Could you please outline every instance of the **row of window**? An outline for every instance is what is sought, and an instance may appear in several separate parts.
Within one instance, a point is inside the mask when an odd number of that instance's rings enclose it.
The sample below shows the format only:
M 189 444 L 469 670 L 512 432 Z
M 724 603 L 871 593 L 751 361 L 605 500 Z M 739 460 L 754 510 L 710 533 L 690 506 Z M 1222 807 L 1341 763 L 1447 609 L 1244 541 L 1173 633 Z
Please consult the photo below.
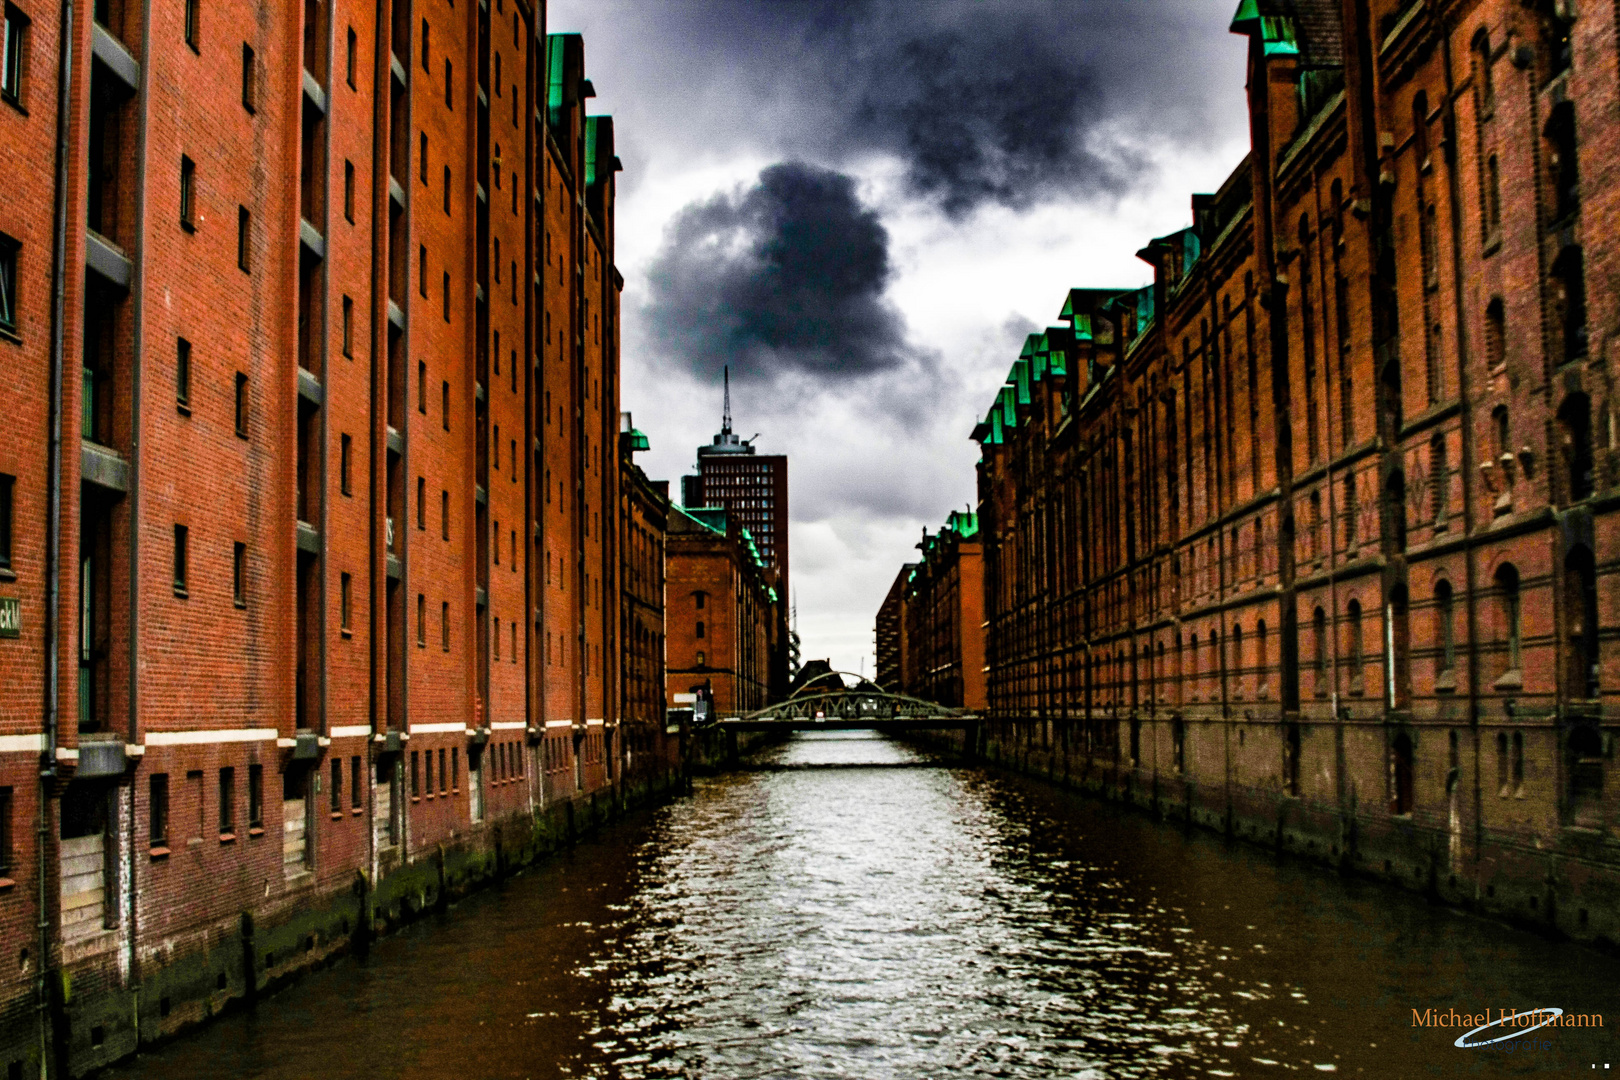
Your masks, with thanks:
M 170 776 L 166 773 L 154 773 L 149 776 L 149 845 L 154 855 L 166 855 L 170 846 L 171 830 Z M 235 840 L 238 826 L 236 767 L 227 766 L 218 769 L 216 802 L 217 832 L 222 843 Z M 262 835 L 264 824 L 263 765 L 251 763 L 248 767 L 247 825 L 251 836 Z M 185 774 L 188 798 L 196 811 L 194 838 L 202 838 L 207 830 L 208 817 L 204 794 L 204 771 L 192 770 Z

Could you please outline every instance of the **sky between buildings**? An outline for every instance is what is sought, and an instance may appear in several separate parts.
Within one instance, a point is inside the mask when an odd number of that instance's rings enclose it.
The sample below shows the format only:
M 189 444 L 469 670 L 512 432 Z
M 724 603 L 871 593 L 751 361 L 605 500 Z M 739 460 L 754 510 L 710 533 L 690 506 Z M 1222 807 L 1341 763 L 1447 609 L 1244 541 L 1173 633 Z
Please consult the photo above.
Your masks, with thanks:
M 974 502 L 977 447 L 968 438 L 1030 331 L 1055 323 L 1068 287 L 1140 287 L 1152 274 L 1133 254 L 1150 238 L 1191 224 L 1190 193 L 1214 190 L 1246 153 L 1245 40 L 1226 31 L 1237 0 L 550 0 L 549 30 L 585 34 L 586 71 L 598 92 L 590 111 L 613 114 L 620 158 L 617 262 L 624 275 L 623 405 L 653 445 L 638 461 L 651 477 L 678 481 L 720 424 L 722 365 L 731 365 L 735 429 L 765 452 L 790 455 L 791 564 L 804 658 L 829 657 L 838 669 L 872 672 L 874 613 L 923 531 Z

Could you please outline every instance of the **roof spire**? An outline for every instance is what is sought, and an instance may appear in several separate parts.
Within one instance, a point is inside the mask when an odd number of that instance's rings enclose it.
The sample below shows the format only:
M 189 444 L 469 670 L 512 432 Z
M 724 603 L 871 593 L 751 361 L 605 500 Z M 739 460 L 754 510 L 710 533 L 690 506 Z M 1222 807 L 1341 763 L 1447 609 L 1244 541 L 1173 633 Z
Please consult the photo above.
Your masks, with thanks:
M 725 365 L 723 369 L 724 387 L 724 397 L 722 433 L 728 435 L 731 431 L 731 411 L 729 391 L 729 365 Z

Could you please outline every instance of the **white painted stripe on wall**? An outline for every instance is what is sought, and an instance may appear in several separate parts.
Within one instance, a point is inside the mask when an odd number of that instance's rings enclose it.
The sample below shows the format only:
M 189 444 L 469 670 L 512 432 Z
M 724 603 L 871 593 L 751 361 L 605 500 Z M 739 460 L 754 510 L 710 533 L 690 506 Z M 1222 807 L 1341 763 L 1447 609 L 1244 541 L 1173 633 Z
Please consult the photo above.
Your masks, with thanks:
M 43 732 L 38 734 L 0 736 L 0 753 L 29 751 L 37 753 L 45 751 L 46 746 L 46 738 Z
M 464 733 L 466 729 L 465 724 L 460 722 L 442 722 L 440 723 L 412 724 L 410 730 L 414 734 L 459 733 Z
M 604 720 L 600 718 L 593 719 L 587 719 L 586 724 L 589 727 L 597 727 L 604 726 Z
M 572 720 L 562 719 L 564 720 L 551 720 L 547 721 L 545 726 L 549 729 L 556 728 L 572 728 Z
M 330 731 L 330 738 L 336 738 L 363 737 L 368 736 L 372 733 L 369 725 L 350 725 L 333 727 Z
M 494 722 L 491 724 L 492 730 L 525 730 L 527 726 L 526 722 L 518 721 L 507 721 L 503 722 Z
M 277 730 L 272 728 L 232 729 L 165 732 L 146 732 L 144 738 L 145 745 L 152 746 L 214 744 L 245 742 L 274 741 L 278 736 Z

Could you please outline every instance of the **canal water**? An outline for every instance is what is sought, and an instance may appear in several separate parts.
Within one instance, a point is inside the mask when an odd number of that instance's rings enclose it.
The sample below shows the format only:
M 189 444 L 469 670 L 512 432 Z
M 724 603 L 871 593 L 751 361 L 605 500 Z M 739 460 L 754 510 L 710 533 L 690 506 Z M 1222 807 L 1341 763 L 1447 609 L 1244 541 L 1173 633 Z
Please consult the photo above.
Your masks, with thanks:
M 1603 956 L 1322 871 L 1013 778 L 932 764 L 912 749 L 864 732 L 803 736 L 762 756 L 760 767 L 700 783 L 692 797 L 624 822 L 541 867 L 379 943 L 365 962 L 349 960 L 111 1073 L 115 1077 L 282 1080 L 370 1078 L 645 1078 L 1250 1077 L 1327 1073 L 1370 1077 L 1511 1076 L 1620 1068 L 1620 964 Z M 1603 1028 L 1544 1028 L 1480 1050 L 1453 1046 L 1465 1029 L 1414 1026 L 1414 1013 L 1548 1009 L 1602 1016 Z

